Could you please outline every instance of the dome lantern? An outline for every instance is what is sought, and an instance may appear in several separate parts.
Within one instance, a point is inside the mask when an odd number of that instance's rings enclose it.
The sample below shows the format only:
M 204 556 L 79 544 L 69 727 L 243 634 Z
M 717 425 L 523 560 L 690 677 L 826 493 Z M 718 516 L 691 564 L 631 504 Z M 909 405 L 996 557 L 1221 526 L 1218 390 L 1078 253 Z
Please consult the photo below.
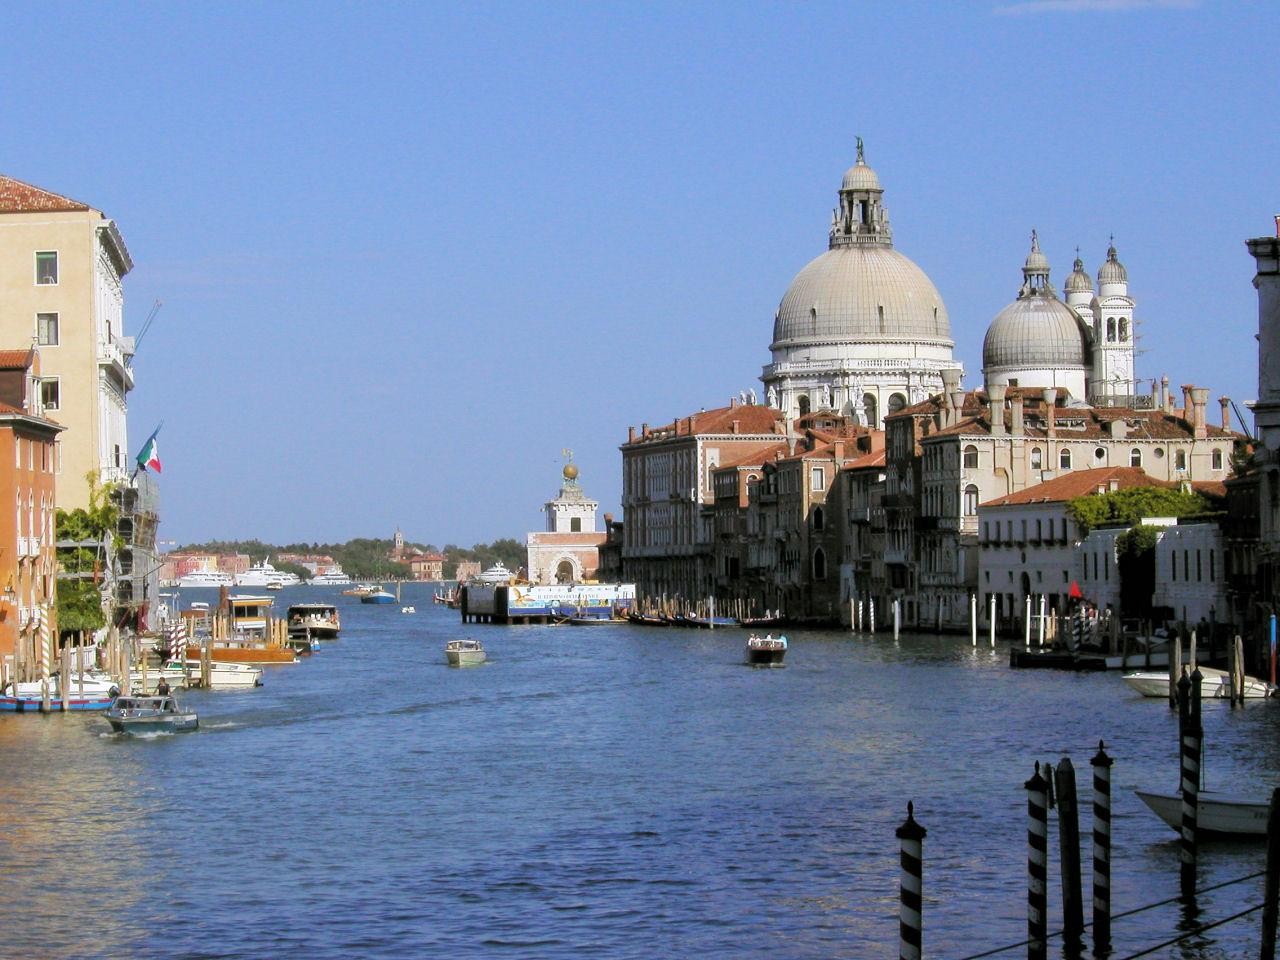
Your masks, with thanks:
M 892 246 L 892 237 L 887 214 L 882 201 L 883 189 L 874 170 L 866 164 L 862 138 L 858 136 L 856 162 L 844 175 L 839 193 L 840 206 L 833 212 L 832 226 L 829 237 L 829 248 L 853 245 L 869 245 Z

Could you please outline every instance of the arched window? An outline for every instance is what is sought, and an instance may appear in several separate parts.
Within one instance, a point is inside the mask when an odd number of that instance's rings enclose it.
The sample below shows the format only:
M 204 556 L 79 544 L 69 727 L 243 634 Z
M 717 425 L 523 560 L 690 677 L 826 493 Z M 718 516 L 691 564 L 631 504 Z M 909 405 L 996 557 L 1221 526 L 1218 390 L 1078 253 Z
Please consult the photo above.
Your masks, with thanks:
M 1129 339 L 1129 322 L 1127 318 L 1120 318 L 1119 323 L 1119 338 L 1120 342 L 1127 342 Z
M 813 576 L 815 580 L 825 580 L 827 563 L 825 553 L 821 547 L 814 551 L 812 564 L 813 570 Z
M 1107 342 L 1116 342 L 1116 323 L 1115 318 L 1107 318 Z
M 813 529 L 816 531 L 820 531 L 824 529 L 825 523 L 825 517 L 823 509 L 820 506 L 814 509 L 812 520 L 813 518 Z
M 876 427 L 878 423 L 877 414 L 877 401 L 874 395 L 868 393 L 863 395 L 862 400 L 862 407 L 866 425 Z
M 976 468 L 978 465 L 978 450 L 975 444 L 965 445 L 963 452 L 963 466 L 966 468 Z
M 1043 465 L 1043 454 L 1041 448 L 1035 447 L 1030 451 L 1030 461 L 1031 469 L 1036 470 L 1042 469 Z
M 895 393 L 890 396 L 888 403 L 889 413 L 895 413 L 906 406 L 906 400 L 905 396 L 899 393 Z
M 1142 466 L 1142 454 L 1140 448 L 1133 448 L 1130 453 L 1130 466 L 1141 468 Z
M 1223 466 L 1223 457 L 1221 449 L 1215 449 L 1212 452 L 1211 462 L 1212 462 L 1212 470 L 1221 470 Z
M 1066 470 L 1070 470 L 1072 466 L 1072 458 L 1070 448 L 1065 448 L 1060 451 L 1060 455 L 1059 459 L 1060 463 L 1060 469 Z
M 810 411 L 810 398 L 806 395 L 801 395 L 798 399 L 799 416 L 806 416 Z
M 979 490 L 976 484 L 970 484 L 964 488 L 964 501 L 963 508 L 965 516 L 977 516 Z

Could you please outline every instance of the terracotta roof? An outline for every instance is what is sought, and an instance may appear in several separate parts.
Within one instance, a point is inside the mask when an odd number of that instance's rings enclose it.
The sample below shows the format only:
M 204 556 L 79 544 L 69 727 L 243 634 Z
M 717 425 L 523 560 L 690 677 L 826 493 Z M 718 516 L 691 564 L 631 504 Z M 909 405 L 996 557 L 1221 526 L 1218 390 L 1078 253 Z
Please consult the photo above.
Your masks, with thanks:
M 547 532 L 533 532 L 529 534 L 529 544 L 554 544 L 561 543 L 579 545 L 596 545 L 604 543 L 607 538 L 607 533 L 603 531 L 588 531 L 575 533 Z
M 885 456 L 885 450 L 882 448 L 873 452 L 866 454 L 859 458 L 845 463 L 842 470 L 854 470 L 878 467 L 883 467 L 886 461 Z
M 1193 426 L 1181 417 L 1161 411 L 1135 410 L 1123 408 L 1065 407 L 1054 409 L 1055 437 L 1059 440 L 1167 440 L 1192 439 Z M 991 426 L 985 414 L 970 416 L 951 427 L 936 430 L 921 438 L 922 443 L 938 437 L 961 435 L 991 434 Z M 1027 437 L 1046 438 L 1049 430 L 1041 412 L 1027 407 L 1024 416 L 1024 433 Z M 1243 435 L 1206 423 L 1206 438 L 1228 441 L 1243 439 Z M 1122 437 L 1112 437 L 1110 425 L 1116 421 L 1124 421 L 1126 434 Z M 1012 427 L 1012 417 L 1006 419 L 1006 437 Z
M 55 211 L 86 211 L 90 209 L 88 205 L 70 198 L 47 191 L 35 186 L 0 174 L 0 212 L 11 213 Z
M 25 350 L 0 350 L 0 369 L 26 369 L 31 366 L 34 354 L 30 348 Z
M 1111 491 L 1113 482 L 1116 490 L 1140 487 L 1168 487 L 1176 485 L 1149 476 L 1139 467 L 1110 467 L 1076 471 L 1063 475 L 1014 493 L 985 502 L 980 505 L 985 507 L 1044 502 L 1063 502 L 1094 493 Z
M 721 460 L 716 469 L 731 468 L 748 468 L 761 466 L 766 462 L 776 460 L 780 454 L 785 454 L 789 448 L 787 442 L 780 441 L 776 444 L 772 445 L 761 451 L 736 451 L 731 448 L 727 451 L 722 451 Z
M 755 404 L 745 404 L 700 411 L 690 416 L 682 417 L 663 426 L 651 428 L 648 436 L 636 437 L 635 443 L 665 440 L 680 436 L 734 433 L 734 421 L 738 423 L 737 433 L 748 435 L 771 434 L 775 433 L 775 425 L 784 421 L 781 412 L 771 407 Z

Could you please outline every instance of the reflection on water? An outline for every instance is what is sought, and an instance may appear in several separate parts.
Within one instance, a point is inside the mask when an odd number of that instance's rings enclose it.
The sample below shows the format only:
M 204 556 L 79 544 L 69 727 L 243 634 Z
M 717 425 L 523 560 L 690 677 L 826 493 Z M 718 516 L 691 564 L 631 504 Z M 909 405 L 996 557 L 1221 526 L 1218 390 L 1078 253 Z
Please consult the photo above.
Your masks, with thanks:
M 105 721 L 92 715 L 0 717 L 0 955 L 299 957 L 395 956 L 808 957 L 891 955 L 897 938 L 898 826 L 911 799 L 925 828 L 925 953 L 958 956 L 1023 938 L 1025 927 L 1025 781 L 1035 761 L 1073 758 L 1086 813 L 1090 759 L 1101 737 L 1114 757 L 1115 912 L 1178 894 L 1177 838 L 1132 797 L 1132 787 L 1176 785 L 1176 718 L 1162 702 L 1138 699 L 1114 676 L 1009 670 L 1006 648 L 971 647 L 966 637 L 857 637 L 838 632 L 794 631 L 784 670 L 745 669 L 741 632 L 639 628 L 459 627 L 456 615 L 407 588 L 416 615 L 342 600 L 344 636 L 299 665 L 270 669 L 261 691 L 186 693 L 202 720 L 197 733 L 139 741 L 107 734 Z M 1264 796 L 1275 779 L 1279 704 L 1252 703 L 1242 710 L 1205 704 L 1207 786 L 1254 786 Z M 1189 918 L 1175 905 L 1114 923 L 1117 956 L 1172 937 Z M 1176 956 L 1236 956 L 1256 951 L 1257 923 L 1252 919 L 1205 933 Z M 1260 869 L 1260 846 L 1206 844 L 1201 887 Z M 469 634 L 483 637 L 491 660 L 482 670 L 450 670 L 443 661 L 444 640 Z M 1262 897 L 1257 883 L 1206 893 L 1196 903 L 1202 921 L 1225 916 Z M 329 596 L 330 591 L 296 587 L 277 602 Z

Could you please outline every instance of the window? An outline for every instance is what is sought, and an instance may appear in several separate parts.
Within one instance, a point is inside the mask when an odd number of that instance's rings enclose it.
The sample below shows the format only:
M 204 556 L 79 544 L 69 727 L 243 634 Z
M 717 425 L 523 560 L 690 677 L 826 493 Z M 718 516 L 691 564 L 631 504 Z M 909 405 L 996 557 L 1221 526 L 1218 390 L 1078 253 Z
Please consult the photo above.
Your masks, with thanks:
M 1032 470 L 1041 470 L 1043 466 L 1043 454 L 1040 448 L 1036 447 L 1031 449 L 1030 459 Z
M 581 532 L 581 517 L 573 517 L 570 521 L 570 532 L 576 533 Z
M 964 488 L 964 503 L 963 507 L 965 516 L 976 516 L 977 512 L 979 492 L 977 485 L 971 484 Z
M 822 507 L 817 507 L 813 513 L 813 529 L 816 531 L 820 531 L 824 529 L 825 525 L 825 516 Z
M 56 251 L 44 251 L 35 253 L 36 285 L 56 285 L 58 281 L 58 255 Z
M 1097 447 L 1094 452 L 1094 459 L 1100 462 L 1106 460 L 1106 452 L 1105 448 Z
M 1186 451 L 1182 449 L 1180 449 L 1175 452 L 1175 468 L 1180 471 L 1185 471 L 1187 466 Z
M 826 561 L 825 552 L 820 548 L 815 551 L 813 558 L 813 576 L 815 580 L 825 580 L 826 576 Z
M 1119 323 L 1119 338 L 1120 342 L 1127 342 L 1129 339 L 1129 322 L 1127 318 L 1120 318 Z
M 1141 468 L 1142 466 L 1142 455 L 1141 450 L 1137 448 L 1133 448 L 1130 453 L 1130 466 Z
M 978 450 L 976 445 L 969 444 L 965 447 L 963 453 L 963 466 L 966 468 L 978 468 Z
M 1223 466 L 1223 459 L 1222 452 L 1219 448 L 1212 451 L 1212 470 L 1221 470 Z
M 800 396 L 798 400 L 798 406 L 799 416 L 806 416 L 810 411 L 811 404 L 808 396 Z
M 1063 448 L 1060 452 L 1060 468 L 1064 470 L 1070 470 L 1072 466 L 1072 458 L 1070 449 Z
M 46 410 L 55 411 L 60 408 L 60 380 L 56 378 L 45 378 L 40 381 L 41 402 Z
M 59 344 L 59 315 L 55 313 L 38 313 L 37 318 L 37 343 L 41 346 L 53 346 Z
M 822 467 L 814 467 L 811 471 L 811 489 L 814 491 L 822 491 L 825 487 L 825 476 Z
M 875 427 L 877 423 L 877 401 L 874 395 L 869 393 L 863 395 L 862 400 L 863 411 L 866 425 Z
M 1116 323 L 1115 318 L 1107 318 L 1107 336 L 1106 338 L 1108 342 L 1116 342 Z
M 895 413 L 906 406 L 906 400 L 905 396 L 899 393 L 895 393 L 890 396 L 888 404 L 891 413 Z

